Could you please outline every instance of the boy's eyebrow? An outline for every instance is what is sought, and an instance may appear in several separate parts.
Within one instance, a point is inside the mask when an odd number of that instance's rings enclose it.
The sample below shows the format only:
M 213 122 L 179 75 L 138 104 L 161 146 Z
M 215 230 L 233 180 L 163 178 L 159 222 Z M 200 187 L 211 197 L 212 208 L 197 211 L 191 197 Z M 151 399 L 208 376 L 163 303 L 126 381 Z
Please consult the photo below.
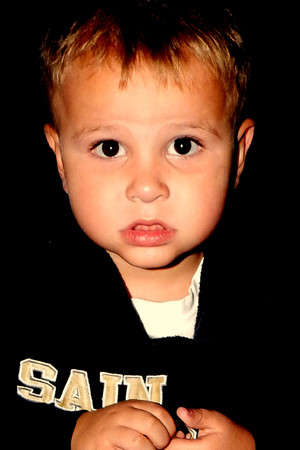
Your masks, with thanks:
M 94 127 L 85 127 L 79 130 L 74 132 L 71 137 L 72 140 L 79 140 L 84 136 L 88 135 L 95 132 L 102 131 L 115 131 L 119 129 L 120 127 L 116 125 L 109 125 L 105 126 L 101 125 L 98 125 Z
M 214 135 L 219 139 L 221 138 L 219 133 L 217 129 L 208 122 L 206 121 L 202 121 L 198 122 L 171 123 L 162 128 L 186 128 L 202 130 L 209 133 Z M 119 125 L 98 125 L 94 127 L 85 127 L 79 130 L 74 132 L 71 137 L 72 140 L 80 140 L 84 136 L 91 134 L 95 132 L 104 131 L 116 131 L 123 127 Z
M 170 124 L 169 127 L 172 128 L 182 127 L 186 128 L 202 130 L 209 133 L 214 135 L 218 138 L 220 139 L 221 138 L 220 134 L 217 129 L 213 126 L 207 121 L 202 121 L 202 120 L 198 122 L 186 122 L 178 124 Z

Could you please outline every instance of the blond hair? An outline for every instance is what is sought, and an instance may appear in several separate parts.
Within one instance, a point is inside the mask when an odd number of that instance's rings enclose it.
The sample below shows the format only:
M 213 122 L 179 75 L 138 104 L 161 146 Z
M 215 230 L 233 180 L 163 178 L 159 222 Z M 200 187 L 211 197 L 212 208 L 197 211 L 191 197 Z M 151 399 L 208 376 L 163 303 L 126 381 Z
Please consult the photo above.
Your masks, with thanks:
M 250 68 L 249 57 L 245 50 L 240 31 L 234 18 L 228 10 L 215 7 L 199 6 L 202 1 L 183 0 L 183 6 L 172 0 L 129 0 L 121 2 L 108 0 L 104 2 L 98 1 L 96 9 L 86 18 L 81 10 L 81 18 L 73 22 L 66 33 L 61 33 L 57 40 L 50 30 L 42 45 L 41 53 L 44 83 L 46 87 L 53 125 L 55 125 L 55 113 L 52 99 L 62 86 L 67 69 L 76 59 L 86 56 L 92 56 L 93 65 L 114 62 L 121 66 L 120 89 L 125 87 L 135 66 L 142 61 L 155 69 L 160 80 L 165 83 L 171 75 L 177 84 L 181 84 L 183 70 L 192 57 L 206 64 L 223 87 L 230 110 L 230 120 L 233 127 L 237 127 L 242 118 L 249 85 Z M 104 3 L 100 8 L 99 3 Z

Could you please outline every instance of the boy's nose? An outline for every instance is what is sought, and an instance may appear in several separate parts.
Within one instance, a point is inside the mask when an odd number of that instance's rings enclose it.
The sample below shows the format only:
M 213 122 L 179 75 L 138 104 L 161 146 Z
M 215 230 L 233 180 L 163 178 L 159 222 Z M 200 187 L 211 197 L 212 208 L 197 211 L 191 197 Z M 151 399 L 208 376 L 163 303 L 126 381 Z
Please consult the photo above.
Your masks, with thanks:
M 143 168 L 139 167 L 132 168 L 132 174 L 129 181 L 126 192 L 127 198 L 132 201 L 140 201 L 145 203 L 149 203 L 158 200 L 162 200 L 168 198 L 170 194 L 169 188 L 163 175 L 161 169 L 154 164 Z

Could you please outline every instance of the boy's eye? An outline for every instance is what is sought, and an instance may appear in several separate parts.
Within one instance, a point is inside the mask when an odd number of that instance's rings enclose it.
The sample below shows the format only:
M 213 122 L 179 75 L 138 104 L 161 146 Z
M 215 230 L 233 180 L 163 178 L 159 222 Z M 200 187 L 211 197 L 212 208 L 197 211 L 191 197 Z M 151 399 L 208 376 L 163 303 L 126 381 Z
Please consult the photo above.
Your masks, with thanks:
M 169 155 L 190 155 L 194 154 L 199 148 L 200 146 L 201 145 L 189 138 L 185 137 L 183 138 L 179 138 L 173 141 L 167 150 Z
M 94 152 L 99 156 L 105 158 L 109 158 L 123 156 L 127 153 L 123 146 L 118 143 L 117 141 L 111 140 L 107 140 L 99 143 L 94 147 Z

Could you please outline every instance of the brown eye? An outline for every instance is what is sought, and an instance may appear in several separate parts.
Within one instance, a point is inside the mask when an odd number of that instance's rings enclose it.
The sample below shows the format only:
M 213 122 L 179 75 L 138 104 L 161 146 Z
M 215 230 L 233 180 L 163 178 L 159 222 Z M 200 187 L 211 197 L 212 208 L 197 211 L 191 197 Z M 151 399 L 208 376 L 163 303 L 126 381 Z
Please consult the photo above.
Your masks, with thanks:
M 107 141 L 100 142 L 94 149 L 95 153 L 99 156 L 105 158 L 109 158 L 123 156 L 126 154 L 124 147 L 120 145 L 117 141 L 111 140 L 105 140 Z
M 197 143 L 192 140 L 188 138 L 184 137 L 185 138 L 179 138 L 173 141 L 171 145 L 168 148 L 168 154 L 173 155 L 177 155 L 181 156 L 190 155 L 196 152 L 200 147 Z

